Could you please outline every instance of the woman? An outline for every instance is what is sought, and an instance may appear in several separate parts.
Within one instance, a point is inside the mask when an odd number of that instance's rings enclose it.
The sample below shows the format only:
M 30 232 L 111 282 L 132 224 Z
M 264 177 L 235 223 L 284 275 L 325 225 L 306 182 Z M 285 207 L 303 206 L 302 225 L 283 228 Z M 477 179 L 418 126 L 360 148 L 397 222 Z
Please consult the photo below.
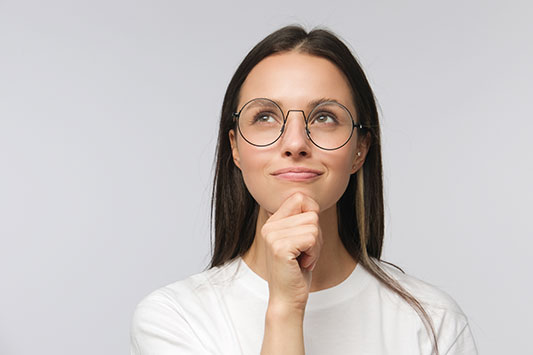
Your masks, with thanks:
M 331 32 L 318 29 L 307 33 L 299 26 L 287 26 L 271 34 L 253 48 L 240 65 L 229 84 L 223 103 L 218 142 L 212 206 L 214 212 L 215 246 L 210 269 L 155 291 L 143 299 L 136 308 L 131 329 L 131 354 L 477 354 L 466 316 L 452 299 L 436 288 L 404 273 L 380 260 L 384 230 L 381 154 L 378 116 L 372 91 L 361 68 L 347 47 Z

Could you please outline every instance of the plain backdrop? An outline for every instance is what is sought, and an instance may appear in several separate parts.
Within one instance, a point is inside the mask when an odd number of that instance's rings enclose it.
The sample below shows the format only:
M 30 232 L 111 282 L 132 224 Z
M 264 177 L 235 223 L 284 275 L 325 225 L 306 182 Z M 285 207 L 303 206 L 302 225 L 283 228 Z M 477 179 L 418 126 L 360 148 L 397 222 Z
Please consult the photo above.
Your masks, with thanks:
M 531 354 L 532 287 L 531 282 L 533 146 L 532 100 L 533 96 L 533 5 L 527 1 L 265 1 L 203 2 L 106 0 L 102 1 L 0 1 L 0 354 L 129 354 L 129 327 L 134 306 L 151 291 L 205 269 L 210 260 L 209 207 L 218 121 L 225 88 L 241 60 L 257 42 L 281 26 L 297 23 L 309 30 L 316 26 L 328 27 L 348 43 L 362 65 L 375 92 L 381 113 L 386 211 L 385 259 L 403 267 L 405 271 L 450 293 L 468 316 L 481 354 Z

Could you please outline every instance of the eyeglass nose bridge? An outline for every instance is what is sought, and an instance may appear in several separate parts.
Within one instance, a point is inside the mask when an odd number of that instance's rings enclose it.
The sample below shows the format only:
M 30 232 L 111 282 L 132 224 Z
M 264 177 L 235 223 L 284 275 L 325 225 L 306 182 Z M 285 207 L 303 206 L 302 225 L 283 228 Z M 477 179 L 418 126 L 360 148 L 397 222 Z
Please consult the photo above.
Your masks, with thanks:
M 292 112 L 300 112 L 302 113 L 305 124 L 305 130 L 307 138 L 310 139 L 310 132 L 308 128 L 308 121 L 304 111 L 302 110 L 295 109 L 291 109 L 290 111 L 289 109 L 284 117 L 283 124 L 280 130 L 280 135 L 282 135 L 284 133 L 287 121 L 288 121 L 289 114 Z

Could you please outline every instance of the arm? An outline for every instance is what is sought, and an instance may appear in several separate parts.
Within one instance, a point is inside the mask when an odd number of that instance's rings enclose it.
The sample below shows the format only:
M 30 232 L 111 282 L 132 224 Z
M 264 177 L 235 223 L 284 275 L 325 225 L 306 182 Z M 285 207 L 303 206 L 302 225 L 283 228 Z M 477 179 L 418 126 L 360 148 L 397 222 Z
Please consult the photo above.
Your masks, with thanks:
M 287 308 L 274 306 L 269 304 L 265 319 L 265 332 L 261 351 L 261 355 L 305 355 L 303 332 L 303 324 L 304 312 L 300 310 L 291 310 Z
M 318 259 L 323 241 L 318 220 L 319 205 L 309 197 L 300 193 L 296 193 L 290 196 L 266 222 L 261 228 L 261 232 L 258 236 L 264 243 L 268 285 L 269 289 L 269 301 L 265 319 L 265 332 L 261 351 L 261 355 L 305 355 L 303 328 L 303 320 L 311 283 L 312 273 Z

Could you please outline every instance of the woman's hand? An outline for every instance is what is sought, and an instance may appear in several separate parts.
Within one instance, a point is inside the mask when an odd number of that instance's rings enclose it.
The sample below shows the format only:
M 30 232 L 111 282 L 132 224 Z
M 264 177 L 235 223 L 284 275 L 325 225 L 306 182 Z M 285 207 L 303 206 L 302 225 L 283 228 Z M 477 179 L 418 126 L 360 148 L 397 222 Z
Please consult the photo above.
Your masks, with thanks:
M 295 193 L 285 200 L 276 212 L 270 216 L 261 229 L 261 235 L 265 242 L 267 274 L 269 287 L 269 306 L 304 311 L 307 301 L 311 283 L 311 272 L 318 260 L 323 242 L 319 224 L 319 206 L 316 201 L 302 193 Z

